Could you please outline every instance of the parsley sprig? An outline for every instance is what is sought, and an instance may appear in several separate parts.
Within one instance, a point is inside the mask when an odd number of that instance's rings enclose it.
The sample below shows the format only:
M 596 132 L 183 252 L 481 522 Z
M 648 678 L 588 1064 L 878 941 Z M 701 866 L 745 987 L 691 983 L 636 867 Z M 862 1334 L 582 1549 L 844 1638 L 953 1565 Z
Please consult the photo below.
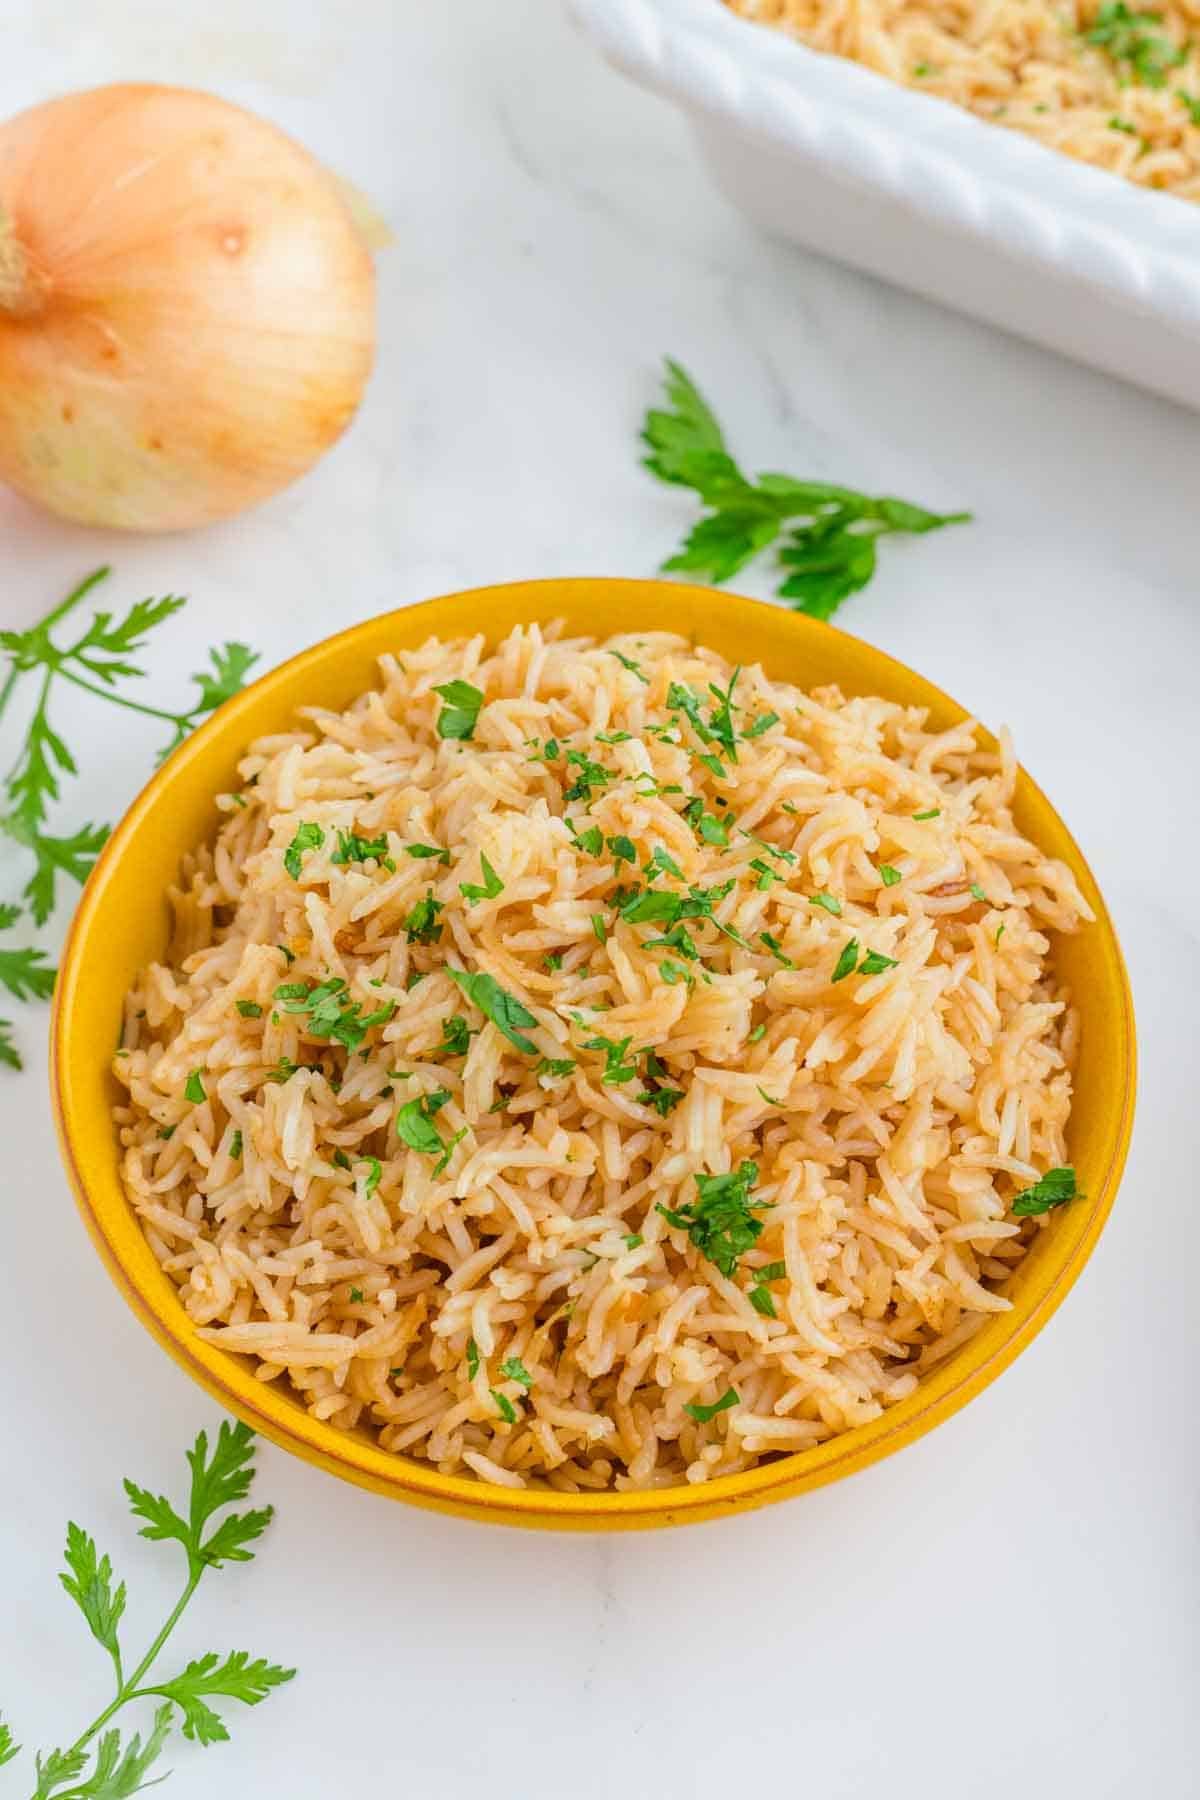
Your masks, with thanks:
M 255 1706 L 275 1688 L 291 1680 L 295 1672 L 240 1651 L 196 1657 L 170 1678 L 157 1679 L 154 1667 L 206 1571 L 253 1559 L 250 1546 L 262 1535 L 273 1514 L 270 1507 L 239 1512 L 227 1510 L 247 1497 L 253 1478 L 254 1433 L 244 1424 L 224 1421 L 211 1450 L 203 1430 L 187 1455 L 192 1479 L 186 1515 L 176 1511 L 169 1500 L 127 1480 L 123 1484 L 143 1538 L 178 1542 L 186 1557 L 186 1580 L 179 1598 L 143 1656 L 129 1672 L 119 1633 L 126 1605 L 126 1583 L 116 1582 L 109 1556 L 100 1554 L 94 1539 L 73 1522 L 68 1524 L 62 1587 L 79 1608 L 91 1634 L 111 1660 L 116 1690 L 110 1702 L 67 1748 L 54 1748 L 37 1756 L 34 1800 L 125 1800 L 151 1784 L 145 1778 L 177 1723 L 186 1738 L 204 1746 L 229 1739 L 228 1727 L 211 1701 L 224 1698 Z M 111 1721 L 125 1706 L 148 1699 L 156 1702 L 151 1728 L 125 1736 Z M 0 1764 L 19 1751 L 8 1728 L 0 1724 Z
M 676 361 L 666 359 L 665 408 L 647 412 L 640 437 L 649 450 L 643 465 L 662 481 L 693 489 L 706 511 L 664 569 L 694 575 L 716 584 L 726 581 L 784 534 L 778 558 L 785 575 L 777 591 L 800 611 L 821 619 L 829 619 L 848 596 L 866 586 L 875 572 L 878 540 L 889 533 L 922 534 L 971 518 L 967 512 L 940 515 L 892 496 L 874 497 L 832 484 L 767 473 L 751 482 L 730 455 L 720 425 L 690 376 Z
M 60 876 L 83 884 L 109 834 L 108 825 L 86 822 L 65 835 L 46 830 L 51 806 L 60 799 L 63 779 L 79 774 L 77 760 L 52 718 L 52 700 L 61 698 L 63 684 L 172 728 L 159 760 L 171 752 L 201 719 L 240 689 L 258 656 L 244 644 L 231 641 L 209 651 L 209 667 L 192 676 L 199 690 L 191 707 L 177 712 L 138 701 L 123 686 L 146 673 L 133 659 L 144 649 L 149 634 L 187 604 L 181 596 L 136 601 L 121 618 L 97 610 L 85 628 L 63 634 L 59 628 L 111 571 L 104 566 L 94 571 L 39 622 L 25 631 L 0 630 L 0 649 L 8 657 L 8 671 L 0 690 L 0 719 L 19 691 L 32 690 L 32 708 L 16 758 L 0 787 L 0 833 L 32 858 L 32 869 L 20 896 L 36 925 L 46 924 L 55 906 Z M 42 952 L 29 950 L 0 952 L 0 984 L 18 999 L 48 997 L 55 972 L 42 965 Z M 6 1021 L 0 1021 L 0 1062 L 19 1069 L 20 1061 Z M 10 905 L 0 907 L 0 929 L 13 926 L 23 909 Z
M 1187 48 L 1177 48 L 1161 30 L 1162 16 L 1159 12 L 1131 10 L 1124 0 L 1109 0 L 1097 12 L 1092 27 L 1085 33 L 1085 41 L 1104 50 L 1125 80 L 1133 79 L 1147 87 L 1161 90 L 1166 84 L 1168 72 L 1187 60 Z M 1116 128 L 1137 130 L 1120 122 Z

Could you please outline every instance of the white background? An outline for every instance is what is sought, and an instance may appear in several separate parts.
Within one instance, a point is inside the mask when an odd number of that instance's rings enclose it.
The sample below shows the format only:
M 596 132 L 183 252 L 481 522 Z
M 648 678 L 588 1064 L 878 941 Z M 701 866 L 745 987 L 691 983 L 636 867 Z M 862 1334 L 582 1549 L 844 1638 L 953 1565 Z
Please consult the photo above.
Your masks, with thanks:
M 650 574 L 690 516 L 687 501 L 639 471 L 634 433 L 664 351 L 692 366 L 748 461 L 977 512 L 973 526 L 884 549 L 882 575 L 839 621 L 920 669 L 991 721 L 1012 724 L 1024 759 L 1076 830 L 1112 905 L 1133 971 L 1144 1063 L 1137 1131 L 1126 1181 L 1100 1248 L 1060 1315 L 999 1383 L 925 1441 L 862 1476 L 753 1516 L 675 1534 L 602 1539 L 517 1534 L 441 1519 L 366 1496 L 264 1445 L 258 1489 L 279 1511 L 256 1563 L 208 1578 L 179 1634 L 179 1654 L 238 1647 L 297 1664 L 300 1678 L 256 1712 L 237 1711 L 229 1746 L 173 1746 L 173 1797 L 344 1794 L 368 1781 L 417 1800 L 583 1800 L 785 1794 L 1184 1800 L 1195 1791 L 1196 1527 L 1197 990 L 1200 959 L 1196 817 L 1200 424 L 1195 417 L 759 237 L 709 191 L 680 121 L 597 62 L 548 0 L 159 1 L 3 0 L 0 116 L 67 87 L 140 76 L 202 84 L 263 110 L 370 193 L 398 234 L 381 261 L 381 360 L 359 423 L 311 479 L 250 517 L 202 535 L 136 542 L 56 526 L 0 494 L 0 618 L 28 625 L 98 561 L 115 562 L 110 601 L 175 589 L 193 597 L 150 655 L 154 699 L 184 694 L 209 642 L 244 635 L 272 662 L 358 617 L 457 586 L 552 573 Z M 216 1410 L 145 1336 L 108 1282 L 75 1215 L 53 1144 L 43 1077 L 45 1012 L 17 1008 L 28 1071 L 0 1078 L 5 1227 L 0 1279 L 4 1482 L 0 1485 L 0 1705 L 29 1747 L 68 1741 L 106 1699 L 106 1665 L 53 1580 L 67 1516 L 90 1525 L 131 1583 L 131 1642 L 156 1625 L 175 1591 L 171 1551 L 136 1539 L 119 1490 L 122 1475 L 179 1490 L 183 1447 Z M 89 753 L 61 823 L 115 816 L 147 775 L 158 735 L 86 700 L 71 709 L 70 740 Z M 0 1771 L 0 1795 L 29 1793 L 25 1761 Z

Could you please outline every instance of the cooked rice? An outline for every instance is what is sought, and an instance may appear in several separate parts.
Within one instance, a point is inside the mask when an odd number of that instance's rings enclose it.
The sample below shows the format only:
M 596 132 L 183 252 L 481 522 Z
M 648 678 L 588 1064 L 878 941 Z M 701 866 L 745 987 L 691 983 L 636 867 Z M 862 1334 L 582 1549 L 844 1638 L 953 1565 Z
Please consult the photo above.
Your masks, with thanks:
M 1146 186 L 1200 202 L 1200 6 L 1193 0 L 1143 8 L 1134 0 L 1121 12 L 1091 0 L 932 0 L 723 0 L 736 14 L 788 31 L 811 48 L 857 61 L 894 81 L 949 100 L 984 119 L 1031 135 L 1047 146 Z M 1107 45 L 1087 42 L 1098 23 L 1109 39 Z
M 489 651 L 482 637 L 382 658 L 379 685 L 342 713 L 305 708 L 302 727 L 252 745 L 215 837 L 188 856 L 173 893 L 174 940 L 131 993 L 115 1070 L 130 1098 L 117 1112 L 128 1198 L 200 1337 L 255 1359 L 262 1381 L 286 1377 L 316 1418 L 373 1431 L 383 1447 L 506 1485 L 541 1479 L 562 1490 L 659 1487 L 729 1474 L 875 1418 L 1008 1302 L 999 1290 L 1040 1225 L 1010 1215 L 1011 1200 L 1049 1167 L 1065 1164 L 1076 1019 L 1050 968 L 1051 937 L 1091 916 L 1070 872 L 1018 833 L 1009 811 L 1017 771 L 1008 741 L 983 749 L 973 722 L 932 732 L 921 709 L 770 681 L 759 667 L 741 670 L 733 697 L 739 734 L 771 712 L 780 720 L 720 756 L 667 701 L 672 681 L 704 697 L 703 724 L 734 673 L 720 657 L 667 634 L 572 640 L 530 625 Z M 701 1179 L 748 1163 L 761 1233 L 726 1274 L 665 1214 L 696 1205 Z M 669 927 L 618 919 L 616 887 L 650 886 L 642 868 L 658 846 L 678 865 L 654 890 L 734 886 L 685 927 L 698 954 L 646 943 Z M 576 1063 L 567 1075 L 542 1072 L 450 980 L 446 968 L 487 972 L 531 1012 L 538 1056 Z M 350 1048 L 314 1034 L 278 988 L 305 991 L 335 977 L 362 1012 L 395 1010 Z M 472 743 L 440 738 L 436 687 L 457 678 L 486 692 Z M 397 1136 L 398 1108 L 440 1090 L 449 1095 L 430 1122 L 451 1149 L 447 1165 Z M 563 817 L 636 845 L 637 865 L 577 845 Z M 851 937 L 896 965 L 831 980 Z M 387 839 L 386 860 L 338 861 L 339 832 Z M 568 806 L 579 749 L 610 775 Z M 283 860 L 302 822 L 323 828 L 293 879 Z M 442 1050 L 451 1018 L 471 1028 L 466 1058 Z M 488 887 L 485 855 L 504 891 L 469 903 L 459 883 Z M 431 894 L 443 909 L 423 934 L 411 914 Z M 707 1422 L 687 1413 L 732 1391 L 738 1397 Z M 631 1041 L 623 1058 L 585 1047 L 595 1036 Z M 447 846 L 450 863 L 408 855 L 410 845 Z M 604 1081 L 634 1059 L 637 1077 Z

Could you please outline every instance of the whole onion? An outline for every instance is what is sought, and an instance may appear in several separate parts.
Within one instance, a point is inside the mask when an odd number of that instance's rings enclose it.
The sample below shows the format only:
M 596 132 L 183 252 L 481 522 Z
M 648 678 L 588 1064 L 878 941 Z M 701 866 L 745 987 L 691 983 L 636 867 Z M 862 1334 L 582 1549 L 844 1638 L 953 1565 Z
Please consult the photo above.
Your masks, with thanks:
M 344 430 L 359 404 L 374 354 L 374 276 L 370 254 L 337 185 L 308 153 L 271 125 L 222 100 L 189 90 L 131 83 L 76 94 L 33 108 L 0 127 L 0 480 L 65 518 L 147 532 L 192 527 L 238 512 L 279 490 L 307 470 Z

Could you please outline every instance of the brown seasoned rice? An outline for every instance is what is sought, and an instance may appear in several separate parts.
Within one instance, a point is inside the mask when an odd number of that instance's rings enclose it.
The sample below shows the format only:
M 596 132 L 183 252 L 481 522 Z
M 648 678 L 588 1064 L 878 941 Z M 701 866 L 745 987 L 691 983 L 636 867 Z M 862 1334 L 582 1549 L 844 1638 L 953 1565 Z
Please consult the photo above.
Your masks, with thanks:
M 307 709 L 299 728 L 252 745 L 215 837 L 188 857 L 174 892 L 174 941 L 131 992 L 116 1072 L 129 1094 L 118 1114 L 127 1195 L 199 1335 L 290 1382 L 315 1417 L 375 1432 L 381 1445 L 490 1482 L 584 1490 L 699 1482 L 817 1442 L 876 1416 L 1007 1302 L 998 1290 L 1039 1225 L 1010 1215 L 1013 1197 L 1066 1156 L 1075 1017 L 1049 969 L 1050 936 L 1091 917 L 1070 872 L 1020 835 L 1009 814 L 1016 770 L 1009 742 L 985 749 L 972 722 L 934 733 L 921 710 L 739 674 L 732 702 L 735 761 L 714 695 L 734 674 L 720 656 L 660 633 L 601 644 L 529 625 L 490 651 L 481 637 L 382 658 L 379 685 L 342 713 Z M 745 1166 L 757 1236 L 721 1269 L 684 1227 L 706 1180 Z M 446 972 L 487 973 L 533 1017 L 511 1042 Z M 465 680 L 486 695 L 471 741 L 439 737 L 440 685 Z M 626 920 L 632 889 L 680 895 L 711 888 L 685 926 Z M 332 1014 L 352 1006 L 345 1044 L 313 1031 L 311 991 L 333 980 Z M 407 1144 L 396 1126 L 404 1106 L 449 1152 Z M 692 723 L 670 684 L 691 688 Z

